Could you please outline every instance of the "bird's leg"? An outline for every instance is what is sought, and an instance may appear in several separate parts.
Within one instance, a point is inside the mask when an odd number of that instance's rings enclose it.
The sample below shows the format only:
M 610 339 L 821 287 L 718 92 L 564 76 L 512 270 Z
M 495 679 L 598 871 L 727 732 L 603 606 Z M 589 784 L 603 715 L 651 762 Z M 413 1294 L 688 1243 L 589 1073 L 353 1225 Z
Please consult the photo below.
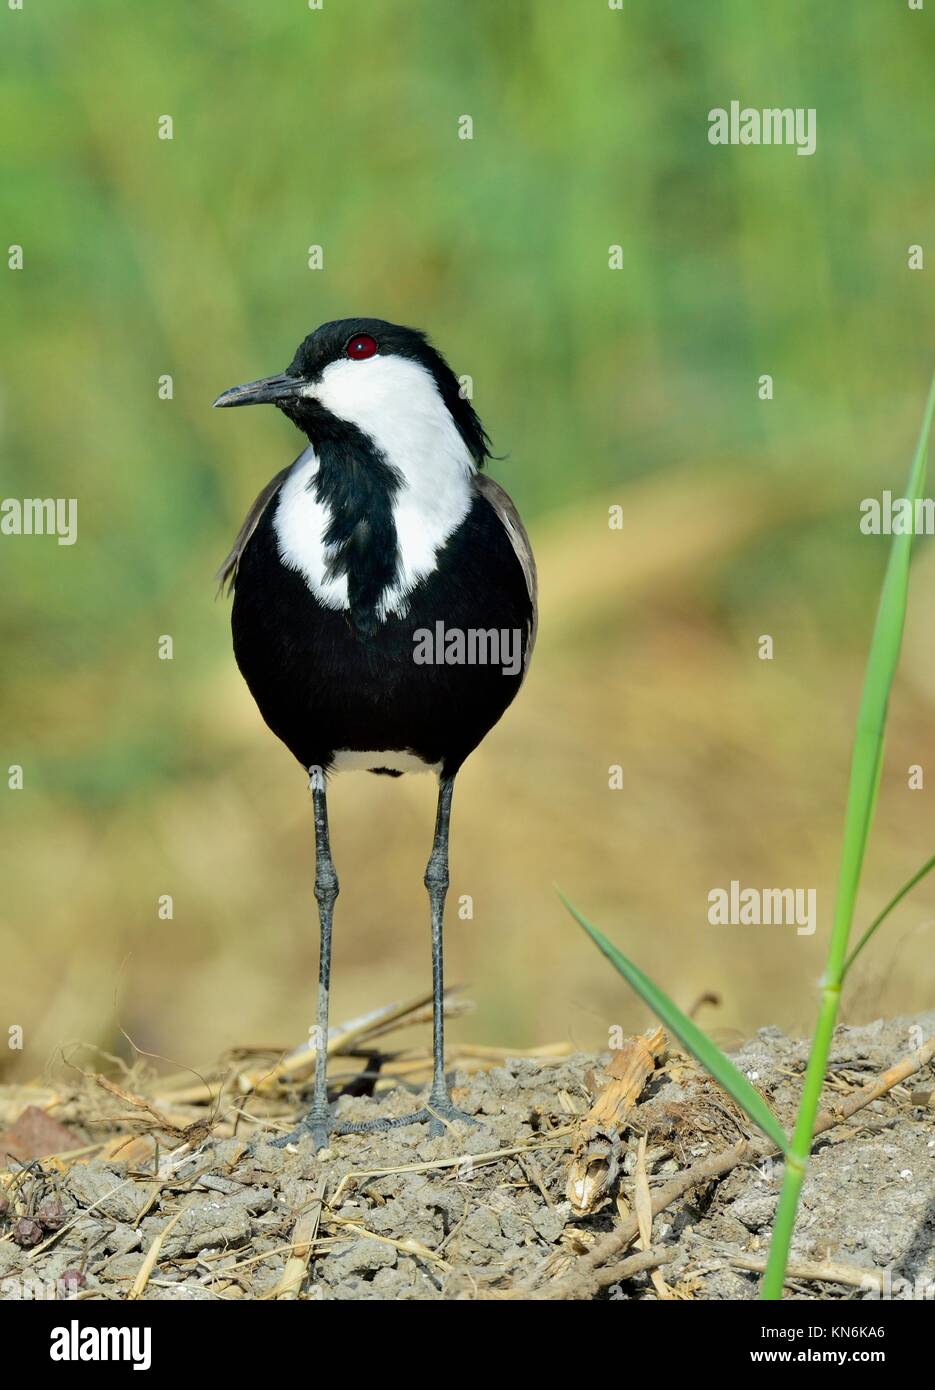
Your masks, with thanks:
M 444 1042 L 443 924 L 445 903 L 449 882 L 448 849 L 450 815 L 454 778 L 441 776 L 433 844 L 424 879 L 429 894 L 431 909 L 433 995 L 433 1078 L 427 1106 L 431 1116 L 430 1133 L 439 1134 L 444 1131 L 443 1121 L 460 1120 L 475 1123 L 454 1106 L 449 1093 L 445 1075 Z
M 316 1062 L 312 1105 L 308 1113 L 297 1128 L 289 1134 L 273 1141 L 279 1147 L 298 1141 L 311 1133 L 317 1150 L 327 1146 L 332 1125 L 327 1092 L 327 1047 L 333 910 L 339 886 L 331 855 L 324 778 L 320 768 L 311 768 L 310 783 L 313 800 L 316 852 L 315 895 L 318 903 L 320 932 L 319 986 L 315 1034 Z
M 316 840 L 316 890 L 321 926 L 320 982 L 318 1007 L 316 1068 L 312 1105 L 308 1114 L 294 1131 L 273 1141 L 279 1148 L 312 1136 L 317 1150 L 328 1146 L 329 1136 L 387 1131 L 418 1122 L 429 1122 L 431 1135 L 441 1135 L 450 1121 L 462 1121 L 472 1125 L 478 1122 L 455 1107 L 448 1092 L 444 1066 L 443 916 L 448 884 L 448 836 L 454 777 L 440 779 L 434 841 L 424 879 L 431 903 L 433 982 L 433 1080 L 427 1104 L 414 1113 L 387 1119 L 334 1122 L 328 1103 L 326 1071 L 332 916 L 334 902 L 338 892 L 338 882 L 331 857 L 324 786 L 320 773 L 313 772 L 311 783 L 314 801 Z

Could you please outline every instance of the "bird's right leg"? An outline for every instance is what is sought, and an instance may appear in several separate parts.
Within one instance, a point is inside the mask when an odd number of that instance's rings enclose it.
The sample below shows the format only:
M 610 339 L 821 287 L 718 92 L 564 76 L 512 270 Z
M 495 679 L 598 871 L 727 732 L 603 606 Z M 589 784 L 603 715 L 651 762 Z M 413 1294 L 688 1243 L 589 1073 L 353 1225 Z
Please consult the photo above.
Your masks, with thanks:
M 333 1126 L 327 1091 L 327 1050 L 333 908 L 340 888 L 331 855 L 324 776 L 320 768 L 314 767 L 310 769 L 310 784 L 313 800 L 316 852 L 315 894 L 319 909 L 320 932 L 319 987 L 315 1030 L 316 1062 L 312 1105 L 308 1113 L 294 1131 L 272 1142 L 279 1147 L 298 1142 L 311 1134 L 317 1150 L 327 1147 Z

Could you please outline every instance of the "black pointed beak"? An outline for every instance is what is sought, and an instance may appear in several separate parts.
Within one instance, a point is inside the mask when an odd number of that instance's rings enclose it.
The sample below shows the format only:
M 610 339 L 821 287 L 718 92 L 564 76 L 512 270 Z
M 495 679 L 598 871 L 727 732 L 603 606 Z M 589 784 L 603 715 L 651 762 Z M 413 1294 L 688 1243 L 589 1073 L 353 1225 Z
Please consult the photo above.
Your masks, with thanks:
M 303 383 L 301 378 L 283 373 L 233 387 L 221 393 L 213 403 L 213 407 L 230 407 L 264 403 L 278 403 L 298 395 Z

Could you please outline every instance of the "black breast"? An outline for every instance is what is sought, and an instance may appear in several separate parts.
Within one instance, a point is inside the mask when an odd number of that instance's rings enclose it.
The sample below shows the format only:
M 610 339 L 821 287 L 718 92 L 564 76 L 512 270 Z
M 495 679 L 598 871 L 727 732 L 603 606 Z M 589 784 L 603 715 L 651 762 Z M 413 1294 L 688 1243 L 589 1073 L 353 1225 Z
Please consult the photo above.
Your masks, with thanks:
M 235 657 L 264 719 L 304 767 L 330 767 L 336 750 L 406 750 L 452 774 L 509 706 L 521 683 L 532 608 L 522 569 L 499 519 L 485 498 L 477 495 L 466 518 L 439 553 L 436 569 L 411 592 L 406 618 L 391 617 L 362 632 L 346 612 L 324 608 L 310 591 L 303 576 L 281 563 L 273 521 L 277 501 L 270 502 L 242 555 L 237 574 L 232 620 Z M 503 632 L 511 644 L 497 654 L 517 654 L 518 669 L 505 674 L 503 662 L 420 664 L 415 657 L 432 651 L 440 623 L 449 639 L 449 651 L 457 655 L 457 633 L 464 633 L 464 657 L 493 654 L 489 637 L 471 644 L 470 634 Z

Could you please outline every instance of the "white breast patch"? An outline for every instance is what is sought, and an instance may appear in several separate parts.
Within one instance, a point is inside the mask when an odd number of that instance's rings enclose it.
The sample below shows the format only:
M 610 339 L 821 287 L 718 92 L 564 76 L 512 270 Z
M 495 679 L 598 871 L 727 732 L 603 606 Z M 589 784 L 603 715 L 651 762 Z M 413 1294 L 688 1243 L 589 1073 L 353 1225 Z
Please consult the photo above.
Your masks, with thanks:
M 347 578 L 343 574 L 326 579 L 326 571 L 334 549 L 325 546 L 324 537 L 330 523 L 329 511 L 315 497 L 314 480 L 319 470 L 319 459 L 310 445 L 302 454 L 280 490 L 274 520 L 280 557 L 286 565 L 302 574 L 309 588 L 325 607 L 338 610 L 348 607 Z

